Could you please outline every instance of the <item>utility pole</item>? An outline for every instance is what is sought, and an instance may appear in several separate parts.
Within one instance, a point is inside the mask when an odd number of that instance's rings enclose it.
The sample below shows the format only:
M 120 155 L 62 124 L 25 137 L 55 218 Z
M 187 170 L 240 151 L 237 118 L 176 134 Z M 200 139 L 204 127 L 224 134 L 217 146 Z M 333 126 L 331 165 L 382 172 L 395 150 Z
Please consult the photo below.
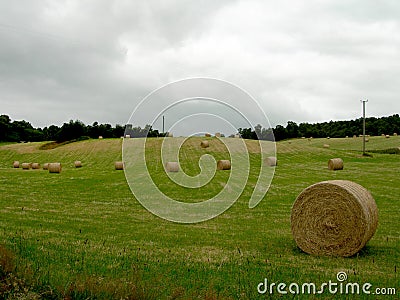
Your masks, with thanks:
M 359 100 L 362 102 L 363 106 L 363 155 L 365 155 L 365 143 L 366 139 L 365 134 L 366 133 L 365 130 L 365 106 L 366 102 L 368 102 L 367 98 L 366 100 Z
M 165 127 L 165 117 L 163 114 L 162 119 L 162 132 L 165 133 L 164 129 Z

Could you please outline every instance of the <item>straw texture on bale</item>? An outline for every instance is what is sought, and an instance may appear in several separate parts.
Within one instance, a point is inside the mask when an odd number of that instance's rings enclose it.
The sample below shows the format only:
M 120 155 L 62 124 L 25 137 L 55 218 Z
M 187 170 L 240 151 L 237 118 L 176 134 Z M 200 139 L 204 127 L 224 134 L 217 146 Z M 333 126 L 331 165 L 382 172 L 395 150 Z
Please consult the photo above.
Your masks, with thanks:
M 329 144 L 325 144 L 324 143 L 323 148 L 329 148 L 330 147 Z
M 62 169 L 61 163 L 49 163 L 48 166 L 49 173 L 60 173 Z
M 231 164 L 230 160 L 219 160 L 217 163 L 217 170 L 230 170 L 231 168 Z
M 343 170 L 343 165 L 344 167 L 343 160 L 340 158 L 333 158 L 328 161 L 328 169 L 331 170 Z
M 167 172 L 178 172 L 179 170 L 179 163 L 177 162 L 168 162 L 165 164 L 165 168 Z
M 44 163 L 43 166 L 43 170 L 48 170 L 48 167 L 49 163 Z
M 20 162 L 18 161 L 14 161 L 13 164 L 13 168 L 19 168 L 20 166 Z
M 82 165 L 81 161 L 75 161 L 74 164 L 75 168 L 81 168 L 82 166 Z
M 265 164 L 268 166 L 277 166 L 277 158 L 275 157 L 267 157 L 265 161 Z
M 21 167 L 23 168 L 21 169 L 28 170 L 31 168 L 31 163 L 22 163 Z
M 215 132 L 215 137 L 221 138 L 219 137 L 221 137 L 221 133 L 217 132 L 216 134 Z
M 122 161 L 119 161 L 115 162 L 115 170 L 124 170 L 124 163 Z
M 202 141 L 200 145 L 201 145 L 202 148 L 208 148 L 209 146 L 209 142 L 207 141 Z
M 211 137 L 211 134 L 209 133 L 205 133 L 205 137 Z
M 40 169 L 40 164 L 38 163 L 32 163 L 31 167 L 33 168 L 31 169 Z
M 359 252 L 373 236 L 376 230 L 378 223 L 378 210 L 375 201 L 369 192 L 362 186 L 350 181 L 342 180 L 333 180 L 316 183 L 303 190 L 294 202 L 291 213 L 291 228 L 294 239 L 298 247 L 305 252 L 314 255 L 334 256 L 349 257 Z

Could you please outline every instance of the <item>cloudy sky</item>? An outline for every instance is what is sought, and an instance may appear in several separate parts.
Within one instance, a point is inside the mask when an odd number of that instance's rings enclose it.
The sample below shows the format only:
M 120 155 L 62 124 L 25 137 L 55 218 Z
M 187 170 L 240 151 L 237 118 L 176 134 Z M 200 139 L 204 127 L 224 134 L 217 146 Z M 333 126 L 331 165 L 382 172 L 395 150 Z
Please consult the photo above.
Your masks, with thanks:
M 14 120 L 24 119 L 39 127 L 66 122 L 71 119 L 78 119 L 89 125 L 97 120 L 102 123 L 125 124 L 137 104 L 150 92 L 170 82 L 190 77 L 210 77 L 228 81 L 244 89 L 256 99 L 267 114 L 273 126 L 292 120 L 296 122 L 313 122 L 356 118 L 361 116 L 360 99 L 368 99 L 367 116 L 389 115 L 400 112 L 400 0 L 369 1 L 346 0 L 268 1 L 216 1 L 212 0 L 196 1 L 79 1 L 0 1 L 0 114 L 7 114 Z

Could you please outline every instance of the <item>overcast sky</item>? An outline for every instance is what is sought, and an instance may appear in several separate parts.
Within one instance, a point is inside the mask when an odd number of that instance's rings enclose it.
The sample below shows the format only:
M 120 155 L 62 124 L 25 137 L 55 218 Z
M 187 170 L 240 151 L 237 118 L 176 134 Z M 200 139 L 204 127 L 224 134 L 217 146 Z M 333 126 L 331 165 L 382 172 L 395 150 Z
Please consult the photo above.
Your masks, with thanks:
M 400 0 L 367 1 L 346 0 L 316 1 L 214 1 L 107 1 L 0 1 L 0 114 L 7 114 L 14 120 L 26 119 L 35 126 L 59 125 L 71 119 L 78 119 L 89 125 L 97 120 L 102 123 L 125 124 L 137 104 L 150 92 L 170 82 L 190 77 L 212 77 L 232 82 L 248 92 L 256 99 L 267 114 L 273 126 L 292 120 L 296 122 L 314 122 L 357 118 L 361 116 L 360 99 L 368 99 L 367 116 L 391 115 L 400 111 Z

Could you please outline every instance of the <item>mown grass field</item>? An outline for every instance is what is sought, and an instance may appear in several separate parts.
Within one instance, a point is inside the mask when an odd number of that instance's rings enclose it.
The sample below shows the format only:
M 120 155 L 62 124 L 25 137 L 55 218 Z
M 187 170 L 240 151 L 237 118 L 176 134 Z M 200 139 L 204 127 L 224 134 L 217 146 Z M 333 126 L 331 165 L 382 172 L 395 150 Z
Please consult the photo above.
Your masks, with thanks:
M 339 270 L 348 273 L 348 281 L 361 283 L 368 282 L 375 287 L 395 287 L 398 295 L 385 297 L 393 300 L 399 295 L 400 231 L 400 159 L 399 155 L 373 153 L 373 157 L 362 157 L 361 152 L 361 138 L 337 139 L 299 139 L 277 143 L 278 166 L 270 189 L 261 203 L 254 209 L 248 209 L 248 201 L 257 178 L 256 166 L 258 157 L 256 141 L 248 141 L 252 166 L 250 179 L 241 197 L 229 210 L 215 219 L 195 224 L 178 224 L 163 220 L 146 211 L 131 193 L 123 172 L 114 170 L 114 162 L 121 159 L 121 139 L 90 140 L 69 144 L 50 150 L 39 150 L 40 143 L 0 145 L 0 243 L 15 254 L 15 274 L 23 278 L 28 288 L 20 293 L 33 297 L 82 299 L 93 298 L 169 299 L 263 299 L 267 297 L 280 298 L 279 294 L 259 295 L 256 286 L 267 277 L 269 282 L 313 282 L 317 284 L 335 280 Z M 359 254 L 350 258 L 314 257 L 301 252 L 292 239 L 290 228 L 290 209 L 297 195 L 306 187 L 317 182 L 330 179 L 345 179 L 355 181 L 368 189 L 376 200 L 379 210 L 379 225 L 376 234 Z M 161 172 L 158 149 L 162 140 L 150 140 L 148 166 L 160 188 L 181 200 L 200 199 L 219 192 L 230 171 L 218 172 L 206 190 L 202 191 L 174 187 Z M 200 139 L 194 138 L 183 145 L 180 156 L 186 160 L 182 167 L 187 173 L 194 175 L 199 171 L 198 158 L 206 151 L 217 159 L 226 157 L 226 151 L 222 146 L 205 150 L 194 146 L 200 143 Z M 22 162 L 37 162 L 60 161 L 63 165 L 62 174 L 50 174 L 46 171 L 13 169 L 11 164 L 15 160 Z M 371 137 L 366 150 L 376 150 L 400 147 L 400 137 Z M 335 157 L 342 157 L 346 167 L 341 171 L 328 171 L 327 160 Z M 340 298 L 348 300 L 349 296 L 325 294 L 313 297 L 327 299 Z M 83 168 L 74 169 L 74 160 L 82 160 Z M 330 144 L 330 149 L 324 149 L 322 144 Z M 293 294 L 280 297 L 293 299 Z

